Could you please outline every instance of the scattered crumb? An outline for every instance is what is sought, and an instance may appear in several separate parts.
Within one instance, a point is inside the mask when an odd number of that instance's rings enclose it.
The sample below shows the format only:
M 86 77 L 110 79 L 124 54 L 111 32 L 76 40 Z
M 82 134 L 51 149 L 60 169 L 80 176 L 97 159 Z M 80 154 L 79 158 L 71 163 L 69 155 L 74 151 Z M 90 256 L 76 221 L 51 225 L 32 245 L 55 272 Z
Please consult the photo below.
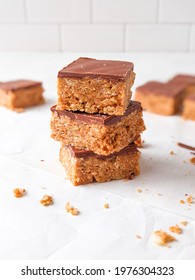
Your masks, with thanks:
M 158 231 L 154 231 L 153 233 L 155 240 L 156 243 L 161 246 L 167 246 L 167 242 L 168 243 L 172 242 L 176 240 L 176 238 L 166 232 L 162 230 L 156 230 Z
M 143 192 L 142 191 L 142 189 L 138 188 L 137 191 L 139 193 Z
M 44 160 L 42 159 L 39 161 L 44 162 Z
M 187 200 L 187 203 L 191 205 L 193 203 L 193 199 L 192 195 L 190 195 L 188 196 L 186 202 Z
M 53 204 L 53 200 L 52 196 L 46 195 L 44 195 L 42 199 L 41 198 L 40 203 L 44 206 L 48 206 L 52 204 Z
M 170 151 L 170 155 L 175 155 L 174 151 Z
M 19 188 L 15 188 L 13 191 L 15 197 L 18 198 L 24 196 L 24 195 L 26 192 L 26 190 L 24 189 Z
M 182 233 L 182 229 L 176 224 L 175 226 L 171 226 L 170 225 L 169 230 L 174 233 L 181 234 Z
M 142 143 L 144 143 L 144 140 L 143 142 L 140 135 L 134 142 L 137 146 L 141 148 L 142 147 L 143 147 Z
M 105 209 L 108 209 L 109 208 L 109 204 L 107 203 L 105 203 L 104 206 Z
M 184 161 L 183 159 L 183 163 L 186 163 L 185 159 Z
M 195 157 L 191 157 L 193 158 L 190 158 L 190 162 L 194 165 L 195 165 Z
M 71 214 L 75 216 L 78 215 L 80 214 L 78 213 L 80 213 L 78 209 L 73 207 L 73 205 L 72 207 L 68 201 L 65 206 L 66 211 Z
M 185 204 L 185 201 L 184 200 L 180 200 L 181 205 L 182 204 Z
M 186 221 L 181 221 L 180 224 L 184 226 L 187 226 L 188 224 L 188 222 Z
M 142 239 L 143 238 L 139 235 L 136 235 L 137 240 L 138 239 Z
M 162 196 L 162 194 L 160 193 L 157 194 L 158 196 Z

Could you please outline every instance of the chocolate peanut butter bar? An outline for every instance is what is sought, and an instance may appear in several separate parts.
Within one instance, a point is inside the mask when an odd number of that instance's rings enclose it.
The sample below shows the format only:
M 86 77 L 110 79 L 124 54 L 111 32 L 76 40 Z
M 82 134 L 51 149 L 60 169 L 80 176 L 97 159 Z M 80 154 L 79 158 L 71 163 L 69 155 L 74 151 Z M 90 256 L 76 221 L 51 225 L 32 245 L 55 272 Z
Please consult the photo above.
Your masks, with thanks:
M 79 149 L 89 150 L 101 155 L 107 155 L 119 151 L 132 142 L 146 129 L 142 117 L 142 109 L 140 103 L 135 101 L 131 101 L 123 116 L 113 116 L 98 114 L 90 114 L 79 112 L 73 112 L 65 110 L 58 110 L 55 106 L 51 107 L 52 114 L 51 121 L 51 128 L 52 132 L 51 137 L 61 142 L 66 145 L 71 145 Z
M 44 90 L 41 82 L 32 81 L 28 80 L 16 80 L 14 81 L 4 82 L 0 82 L 0 105 L 2 105 L 8 108 L 16 111 L 27 107 L 36 105 L 44 103 L 44 99 L 42 94 Z
M 64 68 L 58 73 L 58 95 L 57 110 L 64 110 L 83 111 L 89 113 L 98 113 L 112 115 L 123 115 L 127 109 L 131 96 L 131 88 L 134 82 L 135 75 L 133 71 L 134 66 L 132 62 L 105 60 L 99 60 L 81 57 Z
M 174 83 L 163 83 L 155 81 L 150 81 L 141 86 L 137 87 L 135 93 L 135 100 L 140 101 L 142 105 L 143 109 L 147 110 L 151 112 L 163 115 L 172 115 L 178 112 L 181 106 L 182 101 L 184 96 L 185 85 L 183 83 L 179 83 L 175 81 Z
M 90 151 L 80 150 L 75 148 L 71 146 L 66 146 L 62 145 L 60 152 L 60 160 L 66 171 L 67 177 L 75 186 L 90 183 L 94 181 L 100 182 L 104 182 L 112 180 L 121 179 L 132 179 L 136 175 L 140 174 L 140 168 L 139 163 L 140 153 L 137 149 L 135 144 L 132 143 L 120 151 L 121 152 L 114 153 L 108 156 L 101 156 L 94 153 Z

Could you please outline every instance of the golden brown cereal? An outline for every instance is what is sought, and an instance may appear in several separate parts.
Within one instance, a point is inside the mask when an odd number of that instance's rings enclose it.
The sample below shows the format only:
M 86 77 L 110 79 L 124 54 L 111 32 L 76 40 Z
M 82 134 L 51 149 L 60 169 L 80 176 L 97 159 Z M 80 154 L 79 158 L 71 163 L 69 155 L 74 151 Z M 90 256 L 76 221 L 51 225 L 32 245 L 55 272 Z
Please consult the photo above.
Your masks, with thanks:
M 185 204 L 185 201 L 184 200 L 180 200 L 181 205 L 182 204 Z
M 181 221 L 180 224 L 184 226 L 187 226 L 188 224 L 188 222 L 186 221 Z
M 65 206 L 66 211 L 71 214 L 74 215 L 74 216 L 79 214 L 80 213 L 78 209 L 73 207 L 73 205 L 72 207 L 68 201 Z
M 192 195 L 189 195 L 187 198 L 187 202 L 188 204 L 192 204 L 193 203 L 193 199 Z
M 24 196 L 24 195 L 26 192 L 26 190 L 24 189 L 18 188 L 16 188 L 12 191 L 14 192 L 14 196 L 17 198 Z
M 182 233 L 182 229 L 177 225 L 173 226 L 171 226 L 170 225 L 169 230 L 174 233 L 181 234 Z
M 108 209 L 109 208 L 109 204 L 107 203 L 105 203 L 104 206 L 105 209 Z
M 46 195 L 44 195 L 42 199 L 41 198 L 40 203 L 44 206 L 48 206 L 52 204 L 53 204 L 53 200 L 52 196 Z
M 155 240 L 156 243 L 161 246 L 167 246 L 167 242 L 168 243 L 172 242 L 176 240 L 175 237 L 174 237 L 166 232 L 162 230 L 156 230 L 158 231 L 154 231 L 153 233 Z

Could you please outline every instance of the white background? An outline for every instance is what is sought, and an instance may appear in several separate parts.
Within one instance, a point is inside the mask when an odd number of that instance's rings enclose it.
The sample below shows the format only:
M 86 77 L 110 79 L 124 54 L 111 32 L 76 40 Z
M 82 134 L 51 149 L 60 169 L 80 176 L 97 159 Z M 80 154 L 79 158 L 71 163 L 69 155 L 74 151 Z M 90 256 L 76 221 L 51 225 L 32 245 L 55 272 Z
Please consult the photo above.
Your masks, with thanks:
M 195 0 L 70 0 L 0 0 L 0 51 L 39 51 L 88 52 L 92 51 L 101 52 L 120 52 L 139 51 L 195 52 Z

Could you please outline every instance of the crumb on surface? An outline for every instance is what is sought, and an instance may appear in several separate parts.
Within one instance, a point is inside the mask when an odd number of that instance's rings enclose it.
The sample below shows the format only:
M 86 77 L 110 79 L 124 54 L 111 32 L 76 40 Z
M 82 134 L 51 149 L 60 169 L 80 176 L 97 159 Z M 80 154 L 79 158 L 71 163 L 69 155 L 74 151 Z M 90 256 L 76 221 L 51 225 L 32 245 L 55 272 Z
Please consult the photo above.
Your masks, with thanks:
M 154 231 L 153 233 L 155 240 L 156 243 L 161 246 L 167 246 L 167 244 L 176 240 L 176 238 L 166 232 L 162 230 L 156 230 L 158 231 Z
M 174 233 L 181 234 L 182 233 L 182 229 L 176 224 L 175 226 L 171 226 L 170 225 L 169 230 Z
M 184 226 L 187 226 L 188 224 L 188 222 L 186 221 L 181 221 L 180 224 Z
M 180 200 L 180 204 L 185 204 L 185 201 L 184 200 Z
M 193 199 L 192 195 L 190 195 L 188 196 L 186 202 L 187 200 L 187 203 L 191 205 L 193 203 Z
M 193 158 L 190 158 L 190 162 L 194 165 L 195 165 L 195 157 L 191 157 Z
M 170 151 L 170 155 L 175 155 L 175 153 L 172 149 L 172 151 Z
M 142 239 L 142 237 L 141 236 L 137 234 L 136 237 L 138 239 Z
M 20 198 L 20 197 L 24 196 L 24 195 L 26 192 L 26 190 L 21 188 L 15 188 L 13 191 L 14 195 L 16 198 Z
M 139 193 L 143 192 L 142 191 L 142 189 L 138 188 L 137 191 Z
M 105 203 L 104 206 L 105 209 L 108 209 L 109 208 L 109 204 L 107 203 Z
M 53 200 L 52 196 L 46 195 L 44 195 L 42 199 L 41 198 L 40 203 L 44 206 L 48 206 L 52 204 L 53 204 Z
M 78 209 L 73 207 L 74 206 L 71 206 L 70 202 L 67 202 L 65 206 L 66 211 L 71 214 L 75 216 L 78 215 L 80 214 L 78 213 L 80 213 Z
M 162 196 L 162 194 L 160 193 L 157 194 L 158 196 Z

